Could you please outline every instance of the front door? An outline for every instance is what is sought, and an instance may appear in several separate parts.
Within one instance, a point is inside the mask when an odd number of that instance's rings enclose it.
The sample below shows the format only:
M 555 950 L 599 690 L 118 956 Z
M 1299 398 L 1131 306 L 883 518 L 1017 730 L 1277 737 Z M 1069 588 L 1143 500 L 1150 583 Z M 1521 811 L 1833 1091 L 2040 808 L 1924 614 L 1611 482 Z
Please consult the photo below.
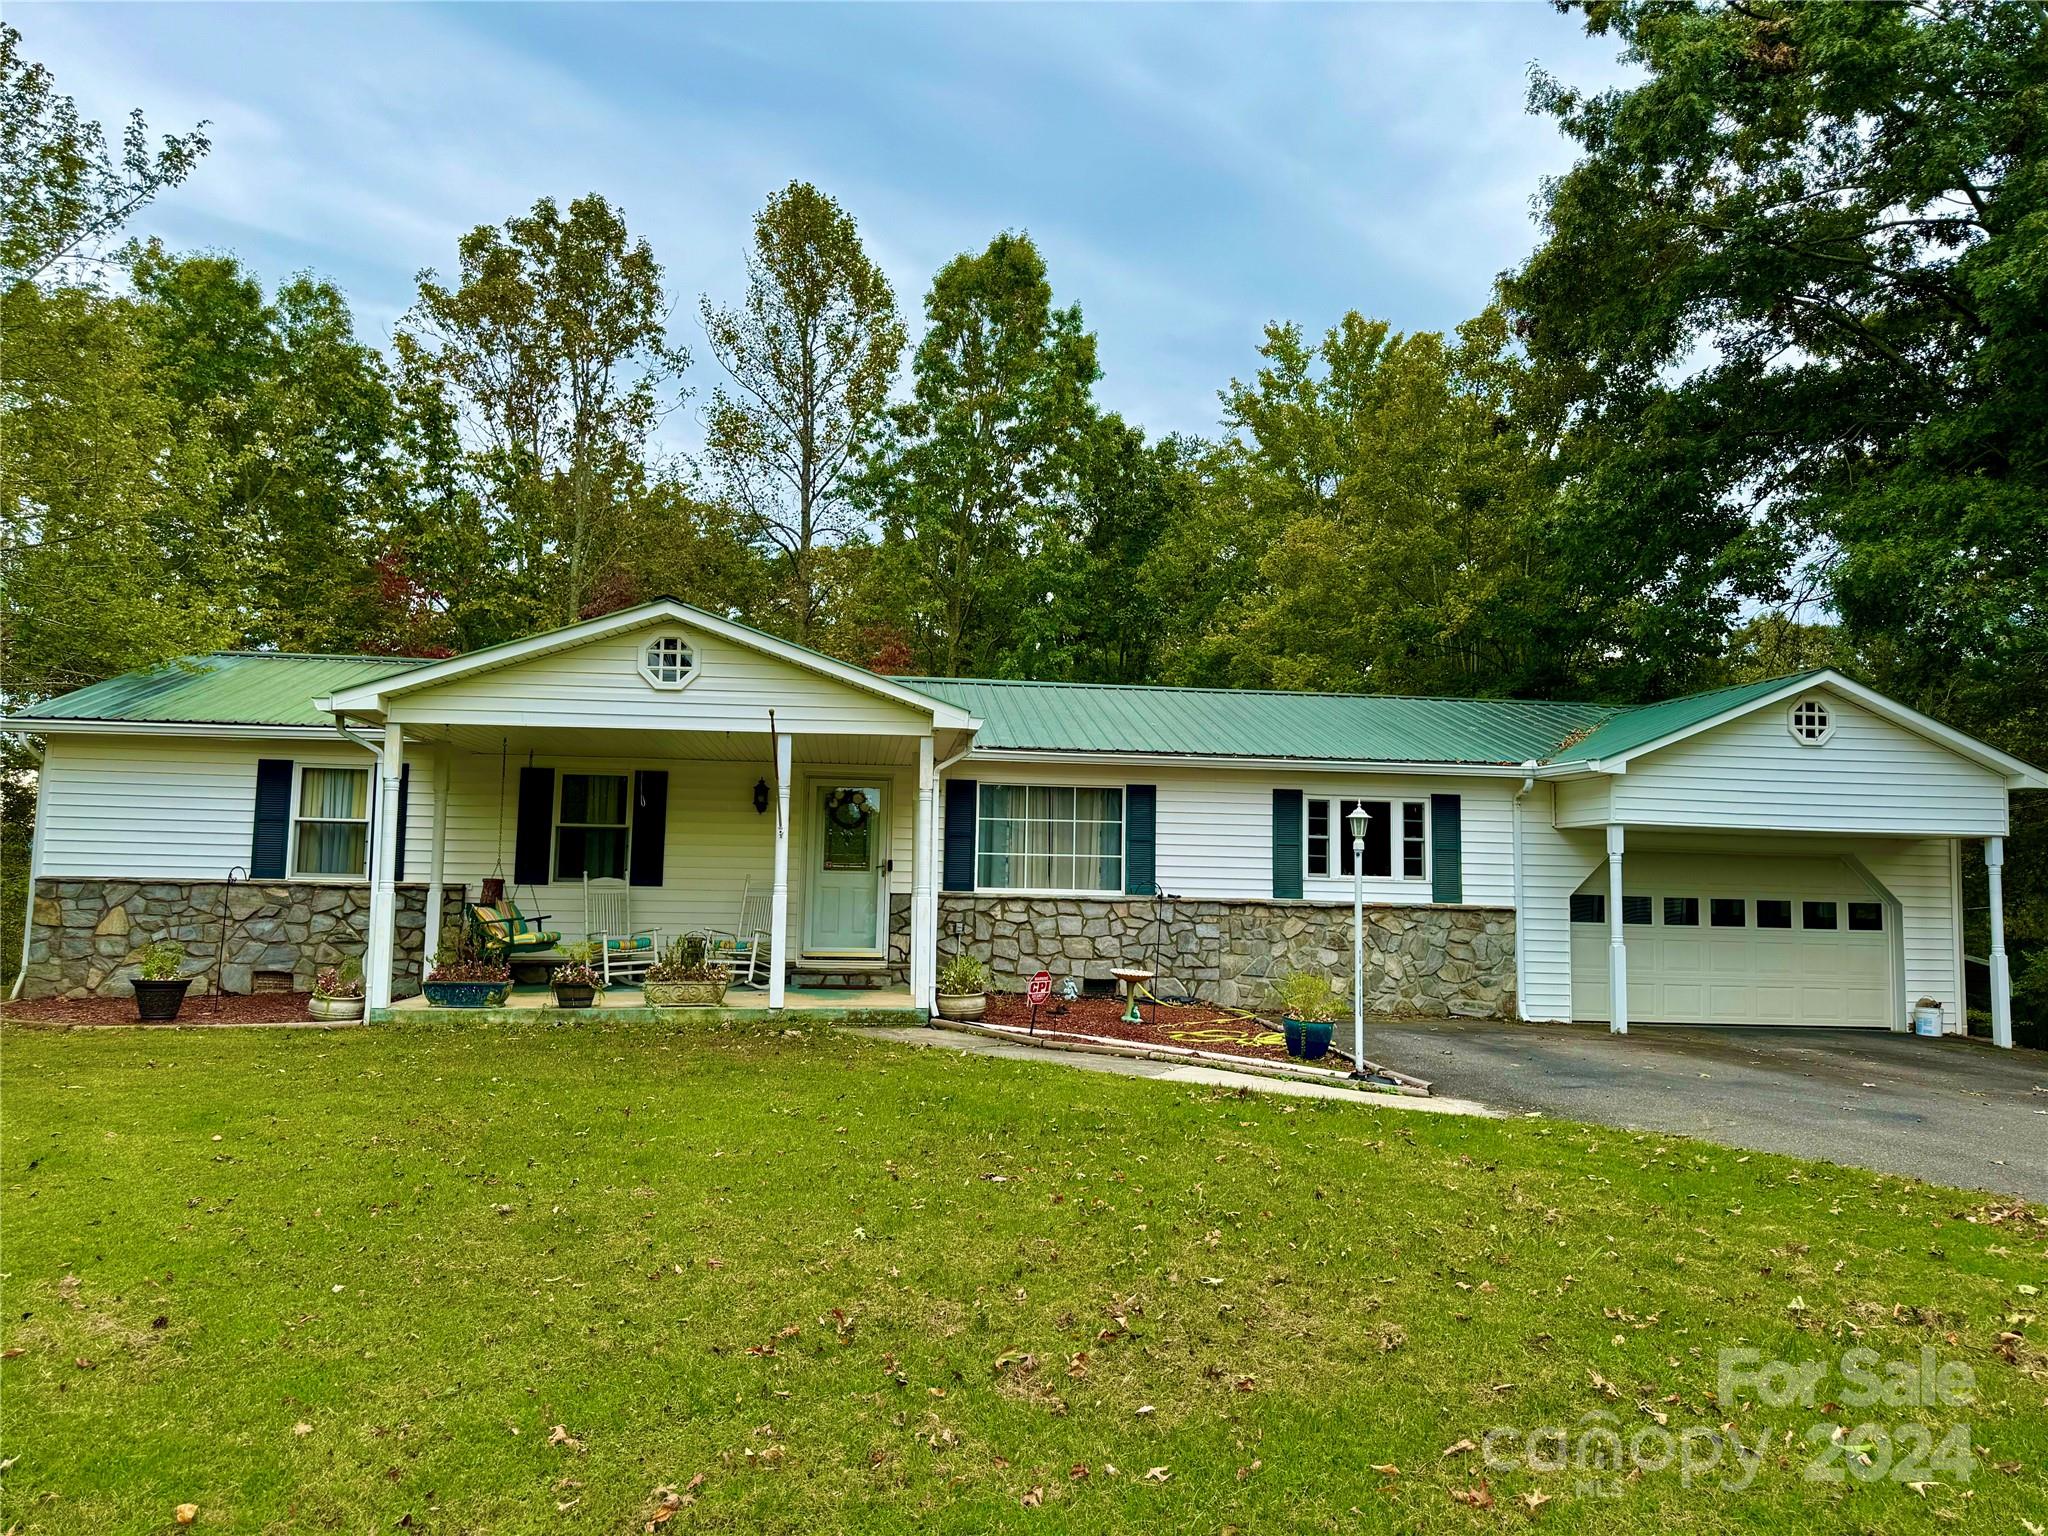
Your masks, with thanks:
M 877 956 L 883 953 L 888 851 L 886 804 L 883 788 L 874 784 L 815 783 L 810 798 L 812 830 L 807 886 L 805 952 L 816 955 Z

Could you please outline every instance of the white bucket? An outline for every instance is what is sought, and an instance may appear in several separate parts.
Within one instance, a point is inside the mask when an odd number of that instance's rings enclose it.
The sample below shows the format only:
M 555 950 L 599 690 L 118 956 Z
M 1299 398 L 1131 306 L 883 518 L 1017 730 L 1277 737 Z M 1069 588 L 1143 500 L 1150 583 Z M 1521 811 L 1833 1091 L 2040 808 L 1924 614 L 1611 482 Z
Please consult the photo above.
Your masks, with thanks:
M 1916 1008 L 1913 1016 L 1914 1032 L 1917 1036 L 1928 1037 L 1939 1037 L 1942 1033 L 1942 1016 L 1939 1008 Z

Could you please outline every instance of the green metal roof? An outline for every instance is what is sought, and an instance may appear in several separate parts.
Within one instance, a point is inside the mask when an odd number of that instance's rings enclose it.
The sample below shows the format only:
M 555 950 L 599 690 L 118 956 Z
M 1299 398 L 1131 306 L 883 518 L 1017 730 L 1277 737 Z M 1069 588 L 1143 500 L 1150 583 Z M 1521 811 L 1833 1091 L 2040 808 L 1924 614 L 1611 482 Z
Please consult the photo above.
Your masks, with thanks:
M 1323 761 L 1497 765 L 1589 762 L 1636 748 L 1817 674 L 1801 674 L 1629 708 L 1577 703 L 907 677 L 890 680 L 981 718 L 976 749 Z M 312 702 L 335 692 L 430 664 L 421 658 L 242 652 L 198 656 L 102 682 L 27 708 L 13 718 L 29 731 L 36 720 L 314 727 L 332 723 Z
M 1595 729 L 1618 712 L 1592 704 L 1002 681 L 911 677 L 907 684 L 971 712 L 984 721 L 974 746 L 981 749 L 1465 764 L 1508 764 L 1547 759 L 1574 736 Z
M 1625 753 L 1820 674 L 1818 669 L 1694 694 L 1614 712 L 1611 718 L 1583 737 L 1564 745 L 1550 761 L 1561 763 L 1589 762 Z
M 18 713 L 15 718 L 318 727 L 332 724 L 332 717 L 314 707 L 313 701 L 340 689 L 428 663 L 417 658 L 237 652 L 188 657 L 155 669 L 122 675 L 36 704 Z

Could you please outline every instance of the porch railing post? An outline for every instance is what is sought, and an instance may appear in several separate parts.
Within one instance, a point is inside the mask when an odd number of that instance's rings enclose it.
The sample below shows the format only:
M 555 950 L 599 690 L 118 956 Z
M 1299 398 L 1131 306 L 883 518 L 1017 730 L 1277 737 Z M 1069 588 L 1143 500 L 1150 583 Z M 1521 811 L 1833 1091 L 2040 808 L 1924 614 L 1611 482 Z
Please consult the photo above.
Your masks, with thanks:
M 1987 875 L 1989 914 L 1989 971 L 1992 1035 L 1994 1046 L 2009 1049 L 2013 1046 L 2010 970 L 2005 943 L 2002 882 L 2005 847 L 2003 837 L 1985 838 L 1984 855 Z M 1967 1002 L 1958 1010 L 1967 1021 Z
M 934 738 L 928 735 L 919 738 L 918 791 L 914 832 L 910 972 L 913 1005 L 928 1012 L 932 1009 L 936 942 L 936 915 L 931 856 L 934 831 L 936 782 Z
M 1610 1032 L 1620 1034 L 1628 1033 L 1627 967 L 1625 941 L 1623 881 L 1624 830 L 1621 824 L 1610 824 L 1606 830 L 1609 893 L 1608 897 L 1610 932 L 1609 976 L 1610 998 Z
M 435 745 L 429 876 L 424 922 L 421 961 L 421 983 L 431 970 L 441 934 L 441 916 L 444 899 L 446 830 L 452 773 L 452 747 L 445 740 Z
M 377 789 L 371 861 L 373 881 L 366 939 L 366 996 L 368 1009 L 388 1008 L 392 1002 L 395 942 L 397 829 L 400 781 L 403 765 L 403 730 L 397 723 L 387 723 L 378 764 Z
M 787 961 L 791 953 L 789 945 L 789 873 L 792 753 L 790 735 L 778 733 L 775 738 L 776 816 L 772 887 L 769 1004 L 772 1011 L 785 1007 Z

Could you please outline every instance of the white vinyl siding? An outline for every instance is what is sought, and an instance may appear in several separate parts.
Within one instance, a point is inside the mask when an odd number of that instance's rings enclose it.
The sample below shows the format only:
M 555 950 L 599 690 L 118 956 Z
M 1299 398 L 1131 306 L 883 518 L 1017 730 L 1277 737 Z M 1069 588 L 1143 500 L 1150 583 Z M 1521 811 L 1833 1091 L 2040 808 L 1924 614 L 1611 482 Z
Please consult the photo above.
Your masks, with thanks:
M 1427 802 L 1432 792 L 1461 795 L 1463 892 L 1465 905 L 1508 907 L 1512 902 L 1509 806 L 1516 781 L 1476 776 L 1385 776 L 1147 765 L 978 761 L 969 756 L 945 775 L 981 782 L 1081 785 L 1150 784 L 1157 789 L 1156 873 L 1159 890 L 1190 899 L 1271 900 L 1273 790 L 1298 788 L 1308 797 Z M 1401 816 L 1396 808 L 1392 833 L 1394 874 L 1363 882 L 1368 903 L 1415 906 L 1431 902 L 1430 880 L 1402 877 Z M 1348 903 L 1353 886 L 1349 876 L 1304 877 L 1304 900 Z
M 1822 745 L 1802 744 L 1787 727 L 1792 700 L 1772 704 L 1718 727 L 1632 760 L 1623 774 L 1602 777 L 1609 803 L 1603 807 L 1598 790 L 1574 787 L 1560 800 L 1561 821 L 1585 825 L 1611 818 L 1623 824 L 1924 835 L 2004 835 L 2008 826 L 2004 777 L 1839 695 L 1825 694 L 1834 727 Z
M 1552 826 L 1553 800 L 1567 785 L 1538 783 L 1522 801 L 1524 904 L 1516 925 L 1521 946 L 1522 1017 L 1533 1021 L 1562 1022 L 1572 1018 L 1571 937 L 1568 913 L 1569 898 L 1593 868 L 1605 868 L 1604 833 Z
M 39 779 L 38 822 L 42 839 L 40 873 L 51 877 L 106 876 L 135 879 L 220 880 L 236 869 L 244 879 L 251 856 L 258 758 L 278 758 L 305 764 L 368 768 L 371 755 L 337 737 L 332 743 L 300 740 L 255 741 L 125 736 L 51 735 Z M 425 869 L 408 855 L 408 872 Z M 422 823 L 415 813 L 410 824 L 416 834 Z
M 770 707 L 781 734 L 921 734 L 930 729 L 930 716 L 857 687 L 741 645 L 677 625 L 663 624 L 606 637 L 394 697 L 389 717 L 401 723 L 745 732 L 768 735 Z M 650 639 L 673 633 L 688 636 L 697 667 L 686 688 L 656 688 L 641 673 Z

